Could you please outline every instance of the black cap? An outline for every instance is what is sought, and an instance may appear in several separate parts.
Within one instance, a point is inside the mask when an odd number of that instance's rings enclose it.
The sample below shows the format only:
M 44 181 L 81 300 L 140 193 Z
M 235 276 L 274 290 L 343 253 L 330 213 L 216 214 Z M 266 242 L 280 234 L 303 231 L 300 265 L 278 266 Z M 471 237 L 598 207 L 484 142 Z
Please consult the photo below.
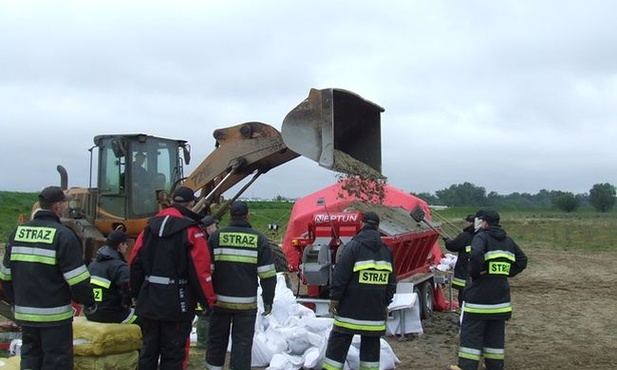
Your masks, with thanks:
M 473 223 L 475 220 L 475 216 L 474 214 L 471 214 L 467 215 L 464 219 L 464 221 Z
M 179 203 L 184 203 L 188 202 L 196 200 L 195 199 L 195 198 L 193 190 L 187 187 L 178 187 L 174 192 L 172 198 L 173 201 Z
M 372 211 L 368 211 L 363 213 L 362 221 L 367 224 L 377 226 L 379 225 L 380 221 L 378 214 Z
M 106 240 L 107 244 L 112 247 L 116 247 L 123 243 L 127 241 L 127 235 L 121 230 L 116 230 L 111 233 L 108 236 Z
M 231 204 L 231 205 L 229 209 L 230 210 L 230 214 L 232 217 L 249 215 L 248 214 L 249 210 L 248 207 L 247 203 L 246 203 L 242 201 L 236 201 Z
M 66 201 L 67 198 L 63 191 L 60 187 L 56 186 L 51 186 L 44 188 L 38 196 L 39 202 L 52 203 Z
M 207 227 L 213 224 L 218 224 L 219 222 L 219 220 L 209 215 L 202 218 L 201 222 L 204 227 Z
M 481 210 L 476 213 L 475 217 L 482 220 L 486 221 L 489 225 L 498 225 L 500 220 L 500 216 L 499 215 L 496 211 L 492 210 Z

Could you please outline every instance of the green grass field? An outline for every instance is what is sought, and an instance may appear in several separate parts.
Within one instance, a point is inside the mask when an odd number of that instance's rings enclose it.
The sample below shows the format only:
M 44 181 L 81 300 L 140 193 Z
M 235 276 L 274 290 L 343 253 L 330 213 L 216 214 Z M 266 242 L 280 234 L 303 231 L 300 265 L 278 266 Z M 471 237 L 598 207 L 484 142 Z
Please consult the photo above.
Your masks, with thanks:
M 617 211 L 602 213 L 587 209 L 571 213 L 566 213 L 553 210 L 540 210 L 534 209 L 533 211 L 519 210 L 496 210 L 501 213 L 502 225 L 515 239 L 521 246 L 530 245 L 546 248 L 571 249 L 582 249 L 591 251 L 610 250 L 617 250 Z M 277 241 L 283 238 L 293 203 L 287 202 L 264 201 L 250 203 L 251 222 L 254 227 Z M 0 243 L 4 243 L 17 223 L 20 213 L 29 218 L 32 206 L 36 200 L 36 193 L 6 192 L 0 190 Z M 433 221 L 442 223 L 444 231 L 453 236 L 457 231 L 450 224 L 461 227 L 463 218 L 466 214 L 474 213 L 477 209 L 467 208 L 452 208 L 441 211 L 434 211 Z M 277 224 L 279 228 L 277 233 L 271 233 L 268 229 L 268 224 Z M 227 221 L 225 216 L 220 224 L 225 225 Z

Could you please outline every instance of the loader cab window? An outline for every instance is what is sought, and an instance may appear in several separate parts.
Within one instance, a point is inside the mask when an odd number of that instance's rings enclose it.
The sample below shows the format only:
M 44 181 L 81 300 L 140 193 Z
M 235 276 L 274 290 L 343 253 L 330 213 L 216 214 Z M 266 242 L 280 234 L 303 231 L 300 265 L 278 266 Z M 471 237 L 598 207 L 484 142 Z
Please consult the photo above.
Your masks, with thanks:
M 124 170 L 124 162 L 122 157 L 117 157 L 112 149 L 111 145 L 103 145 L 101 148 L 99 170 L 99 193 L 103 195 L 111 195 L 120 194 L 123 189 L 122 174 Z
M 178 148 L 176 143 L 168 140 L 152 138 L 148 138 L 146 141 L 135 141 L 127 154 L 127 161 L 130 161 L 129 170 L 131 175 L 130 200 L 131 207 L 135 216 L 150 216 L 158 211 L 158 203 L 156 197 L 157 190 L 169 190 L 174 180 L 173 171 L 177 166 L 178 152 Z

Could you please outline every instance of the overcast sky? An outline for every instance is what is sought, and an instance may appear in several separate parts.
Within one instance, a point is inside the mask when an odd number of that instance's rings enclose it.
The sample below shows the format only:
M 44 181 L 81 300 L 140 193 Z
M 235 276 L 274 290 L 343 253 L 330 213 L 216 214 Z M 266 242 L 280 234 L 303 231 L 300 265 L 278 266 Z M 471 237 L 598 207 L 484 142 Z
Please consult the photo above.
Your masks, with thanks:
M 56 164 L 67 167 L 70 186 L 88 186 L 89 152 L 94 135 L 105 133 L 145 133 L 190 141 L 194 155 L 191 170 L 214 149 L 213 129 L 250 121 L 261 121 L 280 129 L 284 116 L 307 96 L 310 88 L 344 88 L 386 108 L 381 117 L 383 172 L 391 185 L 410 192 L 434 192 L 466 181 L 504 195 L 515 192 L 537 193 L 541 189 L 587 193 L 593 184 L 608 182 L 617 186 L 617 34 L 614 21 L 617 8 L 615 1 L 544 1 L 540 0 L 484 1 L 362 1 L 233 0 L 223 1 L 2 1 L 0 8 L 0 190 L 37 191 L 47 185 L 60 183 Z M 335 174 L 302 157 L 264 174 L 244 195 L 267 198 L 275 196 L 298 197 L 336 182 Z

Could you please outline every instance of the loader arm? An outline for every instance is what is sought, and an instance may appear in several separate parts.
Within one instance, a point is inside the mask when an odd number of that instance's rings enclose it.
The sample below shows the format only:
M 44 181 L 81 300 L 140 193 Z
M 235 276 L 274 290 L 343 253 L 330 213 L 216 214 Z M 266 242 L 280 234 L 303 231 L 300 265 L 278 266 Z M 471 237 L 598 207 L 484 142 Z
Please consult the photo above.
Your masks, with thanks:
M 183 185 L 200 191 L 200 198 L 193 210 L 200 213 L 227 190 L 237 184 L 248 176 L 253 174 L 253 179 L 238 192 L 231 200 L 236 199 L 260 175 L 301 155 L 318 162 L 321 166 L 334 171 L 358 175 L 367 171 L 356 172 L 358 167 L 367 166 L 381 175 L 381 131 L 380 115 L 384 109 L 352 92 L 343 89 L 330 88 L 326 89 L 311 89 L 308 97 L 287 114 L 282 124 L 281 132 L 269 125 L 258 122 L 250 122 L 215 130 L 213 134 L 216 144 L 214 151 L 193 171 L 185 181 Z M 225 211 L 228 202 L 218 211 L 217 216 Z
M 192 173 L 188 176 L 183 185 L 196 190 L 201 189 L 200 198 L 193 210 L 198 213 L 209 207 L 212 200 L 217 199 L 226 191 L 240 182 L 248 176 L 255 173 L 261 174 L 300 156 L 285 145 L 279 131 L 272 126 L 259 122 L 247 122 L 242 124 L 215 130 L 213 134 L 216 144 L 214 151 L 207 156 Z

